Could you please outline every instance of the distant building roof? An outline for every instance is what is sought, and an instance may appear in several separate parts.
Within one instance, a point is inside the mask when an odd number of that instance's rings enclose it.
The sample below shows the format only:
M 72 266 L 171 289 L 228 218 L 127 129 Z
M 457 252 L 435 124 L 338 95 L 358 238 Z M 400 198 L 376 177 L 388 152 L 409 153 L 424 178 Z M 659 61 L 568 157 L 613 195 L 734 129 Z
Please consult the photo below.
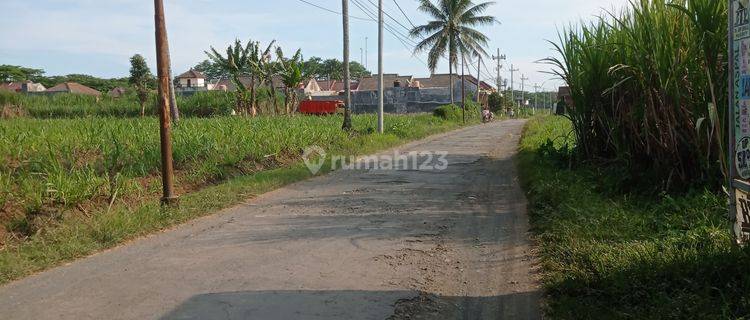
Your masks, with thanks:
M 320 87 L 321 91 L 335 91 L 337 92 L 344 91 L 345 86 L 343 81 L 335 80 L 319 80 L 318 83 Z M 350 90 L 354 91 L 358 90 L 359 86 L 359 81 L 354 80 L 350 82 Z
M 80 84 L 75 82 L 66 82 L 57 85 L 53 87 L 46 90 L 46 92 L 51 93 L 69 93 L 90 95 L 99 96 L 101 95 L 101 92 L 89 87 Z
M 127 91 L 125 88 L 121 87 L 116 87 L 109 91 L 109 96 L 117 98 L 122 96 L 125 95 L 126 91 Z
M 560 88 L 559 86 L 558 95 L 560 97 L 564 97 L 569 96 L 571 95 L 571 91 L 569 87 L 567 86 L 561 86 Z
M 445 88 L 450 87 L 450 83 L 451 83 L 449 74 L 435 74 L 427 78 L 419 78 L 413 79 L 419 82 L 421 88 Z M 461 77 L 454 74 L 453 79 L 454 83 Z
M 20 92 L 22 88 L 22 83 L 20 82 L 12 82 L 8 83 L 0 83 L 0 90 L 16 92 Z
M 176 79 L 205 79 L 205 76 L 200 72 L 192 69 L 178 76 L 177 77 Z
M 413 80 L 413 76 L 400 76 L 397 74 L 384 74 L 384 88 L 393 88 L 396 81 L 400 82 L 401 87 L 409 87 Z M 357 90 L 360 91 L 376 91 L 378 88 L 378 77 L 368 76 L 360 79 Z

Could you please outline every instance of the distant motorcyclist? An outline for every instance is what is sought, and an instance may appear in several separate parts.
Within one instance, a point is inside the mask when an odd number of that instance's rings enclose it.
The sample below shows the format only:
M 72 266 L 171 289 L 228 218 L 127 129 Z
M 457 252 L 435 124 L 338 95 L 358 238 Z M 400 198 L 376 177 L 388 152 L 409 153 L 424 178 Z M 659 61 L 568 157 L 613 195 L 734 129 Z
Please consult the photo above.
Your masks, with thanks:
M 482 119 L 484 123 L 490 122 L 494 120 L 494 116 L 487 106 L 484 106 L 482 112 Z

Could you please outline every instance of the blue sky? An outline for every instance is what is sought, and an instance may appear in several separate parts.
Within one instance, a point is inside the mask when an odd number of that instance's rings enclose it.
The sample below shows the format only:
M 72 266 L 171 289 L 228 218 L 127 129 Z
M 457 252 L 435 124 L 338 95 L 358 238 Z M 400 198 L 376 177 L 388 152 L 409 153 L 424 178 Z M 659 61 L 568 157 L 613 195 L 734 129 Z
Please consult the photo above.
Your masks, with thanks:
M 13 64 L 45 69 L 48 75 L 83 73 L 104 77 L 126 76 L 129 67 L 127 58 L 136 53 L 144 54 L 153 69 L 155 63 L 153 25 L 153 1 L 138 0 L 1 0 L 5 18 L 0 20 L 0 29 L 5 30 L 0 38 L 0 64 Z M 264 43 L 274 40 L 289 52 L 301 48 L 305 57 L 316 56 L 341 58 L 342 46 L 341 17 L 295 0 L 229 0 L 219 1 L 197 0 L 165 0 L 168 27 L 174 72 L 178 74 L 206 58 L 203 51 L 212 46 L 223 48 L 236 38 L 258 40 Z M 516 88 L 520 87 L 520 74 L 526 74 L 530 84 L 546 82 L 545 87 L 552 88 L 560 82 L 541 72 L 550 68 L 535 61 L 553 54 L 546 39 L 556 39 L 558 27 L 600 14 L 603 9 L 622 8 L 628 0 L 501 0 L 487 13 L 497 17 L 501 24 L 482 29 L 492 39 L 490 50 L 494 53 L 499 47 L 508 59 L 501 75 L 509 78 L 510 63 L 518 68 Z M 384 51 L 385 72 L 429 76 L 428 68 L 391 34 L 386 33 Z M 353 60 L 360 61 L 360 48 L 364 48 L 367 36 L 369 52 L 367 61 L 371 70 L 376 71 L 377 55 L 377 26 L 374 22 L 351 19 L 351 52 Z M 427 21 L 427 17 L 417 10 L 417 0 L 396 0 L 415 25 Z M 392 0 L 384 0 L 385 10 L 405 26 L 411 26 Z M 341 11 L 341 0 L 306 0 L 336 11 Z M 368 17 L 352 1 L 350 15 L 357 17 Z M 485 70 L 483 78 L 496 75 L 493 62 L 485 61 L 490 70 Z M 377 0 L 357 0 L 373 9 Z M 405 33 L 401 26 L 387 18 L 391 25 Z M 438 72 L 447 72 L 447 64 L 439 65 Z

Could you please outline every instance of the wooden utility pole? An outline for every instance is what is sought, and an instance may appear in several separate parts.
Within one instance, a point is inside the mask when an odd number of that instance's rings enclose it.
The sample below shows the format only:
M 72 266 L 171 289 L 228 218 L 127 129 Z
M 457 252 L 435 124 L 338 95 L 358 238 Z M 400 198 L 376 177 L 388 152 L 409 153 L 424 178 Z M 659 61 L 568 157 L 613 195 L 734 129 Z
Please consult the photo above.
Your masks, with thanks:
M 160 135 L 162 170 L 163 196 L 161 200 L 163 205 L 171 205 L 176 203 L 178 198 L 174 193 L 172 145 L 171 146 L 170 95 L 170 86 L 169 71 L 170 67 L 169 51 L 164 13 L 164 8 L 162 0 L 154 0 L 155 10 L 155 27 L 158 85 L 159 118 L 160 122 Z
M 349 35 L 349 25 L 348 0 L 342 0 L 343 31 L 343 59 L 344 69 L 343 71 L 344 75 L 345 97 L 344 122 L 342 128 L 347 131 L 352 129 L 351 108 L 351 96 L 350 73 L 350 61 L 349 54 L 350 56 Z

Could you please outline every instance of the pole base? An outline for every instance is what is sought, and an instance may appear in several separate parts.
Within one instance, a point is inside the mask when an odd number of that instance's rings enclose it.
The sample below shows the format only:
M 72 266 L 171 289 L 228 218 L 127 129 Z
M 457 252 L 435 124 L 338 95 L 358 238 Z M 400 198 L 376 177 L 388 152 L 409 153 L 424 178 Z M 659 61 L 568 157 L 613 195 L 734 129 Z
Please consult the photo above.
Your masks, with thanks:
M 162 197 L 161 200 L 161 205 L 164 206 L 175 206 L 179 204 L 179 197 L 177 196 L 173 196 L 171 197 Z

